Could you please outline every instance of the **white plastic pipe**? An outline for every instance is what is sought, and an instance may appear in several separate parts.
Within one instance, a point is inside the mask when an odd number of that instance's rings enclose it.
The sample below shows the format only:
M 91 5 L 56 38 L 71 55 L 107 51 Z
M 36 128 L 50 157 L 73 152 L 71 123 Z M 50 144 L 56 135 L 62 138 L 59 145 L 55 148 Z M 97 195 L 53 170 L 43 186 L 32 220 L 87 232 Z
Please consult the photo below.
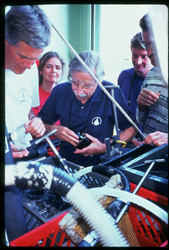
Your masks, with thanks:
M 123 235 L 118 227 L 115 223 L 115 221 L 111 215 L 107 213 L 100 203 L 98 203 L 91 193 L 91 192 L 78 182 L 75 183 L 75 184 L 66 195 L 66 198 L 83 217 L 85 220 L 90 226 L 97 234 L 102 245 L 105 246 L 111 247 L 116 246 L 121 247 L 125 247 L 129 246 L 129 244 Z
M 124 202 L 131 202 L 140 206 L 144 208 L 154 214 L 162 220 L 167 224 L 168 224 L 168 213 L 153 203 L 135 194 L 120 190 L 109 188 L 108 188 L 104 186 L 100 188 L 93 188 L 89 189 L 92 195 L 95 195 L 100 194 L 115 197 L 117 197 Z

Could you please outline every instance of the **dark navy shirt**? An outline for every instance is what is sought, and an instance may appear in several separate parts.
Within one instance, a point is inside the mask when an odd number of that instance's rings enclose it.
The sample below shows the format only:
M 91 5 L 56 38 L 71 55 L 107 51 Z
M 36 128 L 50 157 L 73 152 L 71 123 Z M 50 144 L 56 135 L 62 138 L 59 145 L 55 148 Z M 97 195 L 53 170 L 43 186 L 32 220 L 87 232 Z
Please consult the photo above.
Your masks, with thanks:
M 141 87 L 145 78 L 146 77 L 141 77 L 136 74 L 135 73 L 135 77 L 133 78 L 135 71 L 135 69 L 133 68 L 125 70 L 123 70 L 120 74 L 118 80 L 118 84 L 120 87 L 127 101 L 129 98 L 129 94 L 130 96 L 130 102 L 129 106 L 135 116 L 136 116 L 137 100 L 139 94 L 141 90 Z M 131 90 L 131 95 L 130 92 L 130 88 Z M 133 80 L 133 84 L 132 82 Z
M 123 70 L 120 74 L 118 80 L 118 84 L 120 87 L 127 101 L 130 99 L 130 101 L 128 104 L 134 115 L 136 118 L 137 100 L 138 96 L 141 91 L 141 87 L 145 78 L 145 77 L 138 76 L 135 72 L 135 69 L 133 68 L 125 70 Z M 137 124 L 137 125 L 142 132 L 143 132 L 143 127 L 139 124 Z M 140 136 L 139 134 L 135 137 L 139 137 Z
M 83 133 L 87 133 L 98 139 L 99 141 L 104 142 L 105 137 L 112 137 L 114 124 L 114 116 L 113 112 L 112 103 L 109 99 L 104 93 L 98 85 L 96 90 L 87 102 L 83 104 L 76 98 L 72 90 L 71 84 L 68 82 L 57 85 L 53 90 L 51 94 L 42 108 L 39 115 L 44 122 L 48 124 L 54 124 L 60 118 L 60 124 L 67 127 L 73 131 Z M 68 143 L 64 141 L 61 144 L 59 152 L 60 152 L 61 156 L 74 163 L 85 166 L 99 164 L 99 160 L 100 154 L 92 156 L 85 157 L 81 154 L 74 154 L 75 147 Z M 115 89 L 115 99 L 125 111 L 131 118 L 135 123 L 135 119 L 125 100 L 125 99 L 120 89 Z M 120 129 L 123 130 L 132 126 L 126 119 L 121 112 L 117 108 L 118 124 Z M 113 84 L 103 80 L 103 85 L 108 85 Z

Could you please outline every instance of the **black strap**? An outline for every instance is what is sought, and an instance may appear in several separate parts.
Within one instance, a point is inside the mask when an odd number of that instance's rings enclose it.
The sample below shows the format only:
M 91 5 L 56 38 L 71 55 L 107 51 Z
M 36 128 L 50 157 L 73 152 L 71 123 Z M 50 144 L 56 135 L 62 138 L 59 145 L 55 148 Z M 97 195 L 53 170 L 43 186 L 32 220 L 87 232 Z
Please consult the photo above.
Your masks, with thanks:
M 133 76 L 132 76 L 130 90 L 128 100 L 127 101 L 129 107 L 130 105 L 130 100 L 132 88 L 134 82 L 136 77 L 136 72 L 134 72 Z
M 115 145 L 117 140 L 117 135 L 113 136 L 112 135 L 113 143 L 112 141 L 111 146 Z

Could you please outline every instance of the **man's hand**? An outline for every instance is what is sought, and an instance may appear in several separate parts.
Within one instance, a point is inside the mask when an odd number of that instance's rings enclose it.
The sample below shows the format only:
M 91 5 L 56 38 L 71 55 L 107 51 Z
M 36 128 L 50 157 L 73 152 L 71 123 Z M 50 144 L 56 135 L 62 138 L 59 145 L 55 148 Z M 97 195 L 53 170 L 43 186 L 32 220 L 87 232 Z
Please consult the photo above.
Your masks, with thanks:
M 79 137 L 71 130 L 64 126 L 60 125 L 52 125 L 44 123 L 46 129 L 46 133 L 47 133 L 53 130 L 53 129 L 57 129 L 57 132 L 53 135 L 55 136 L 59 139 L 63 141 L 65 141 L 73 145 L 74 146 L 76 146 L 79 142 Z
M 141 145 L 142 143 L 143 142 L 136 140 L 138 139 L 132 139 L 131 142 L 137 147 Z
M 57 128 L 57 132 L 55 134 L 60 140 L 68 142 L 74 146 L 76 146 L 79 142 L 79 137 L 71 130 L 66 127 L 60 125 L 56 126 L 58 125 L 54 126 Z
M 101 143 L 97 138 L 95 138 L 92 136 L 88 134 L 85 134 L 87 138 L 89 138 L 92 142 L 89 146 L 84 148 L 80 150 L 81 149 L 76 149 L 74 153 L 77 154 L 83 154 L 85 156 L 95 155 L 100 153 L 104 153 L 106 149 L 106 147 L 105 143 Z
M 145 112 L 147 107 L 150 106 L 151 106 L 156 103 L 159 98 L 159 93 L 155 93 L 152 91 L 144 88 L 140 93 L 137 100 L 137 103 L 139 110 Z
M 11 149 L 12 150 L 12 154 L 13 158 L 18 158 L 27 157 L 29 153 L 25 147 L 25 149 L 14 145 L 11 141 L 10 143 Z
M 143 144 L 149 144 L 153 143 L 155 146 L 159 146 L 165 143 L 168 143 L 168 133 L 160 132 L 161 131 L 158 131 L 151 133 L 147 136 L 143 142 Z
M 31 120 L 30 120 L 24 124 L 25 129 L 26 128 L 25 132 L 26 134 L 29 133 L 33 136 L 37 137 L 38 138 L 44 135 L 45 131 L 46 130 L 44 125 L 42 121 L 37 117 L 35 117 Z

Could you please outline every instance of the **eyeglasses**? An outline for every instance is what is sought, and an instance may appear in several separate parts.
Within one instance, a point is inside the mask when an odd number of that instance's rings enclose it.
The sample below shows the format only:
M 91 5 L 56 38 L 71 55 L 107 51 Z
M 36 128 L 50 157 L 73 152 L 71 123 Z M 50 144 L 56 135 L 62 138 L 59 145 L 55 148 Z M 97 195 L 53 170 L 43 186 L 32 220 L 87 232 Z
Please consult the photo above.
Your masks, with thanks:
M 89 89 L 93 87 L 93 86 L 92 82 L 84 80 L 82 81 L 83 80 L 74 79 L 76 78 L 72 79 L 72 77 L 69 77 L 69 81 L 74 87 L 79 88 L 79 83 L 81 83 L 82 88 Z
M 153 43 L 151 42 L 147 43 L 143 41 L 143 42 L 140 43 L 142 47 L 146 50 L 148 50 L 149 46 L 152 50 L 153 48 Z

